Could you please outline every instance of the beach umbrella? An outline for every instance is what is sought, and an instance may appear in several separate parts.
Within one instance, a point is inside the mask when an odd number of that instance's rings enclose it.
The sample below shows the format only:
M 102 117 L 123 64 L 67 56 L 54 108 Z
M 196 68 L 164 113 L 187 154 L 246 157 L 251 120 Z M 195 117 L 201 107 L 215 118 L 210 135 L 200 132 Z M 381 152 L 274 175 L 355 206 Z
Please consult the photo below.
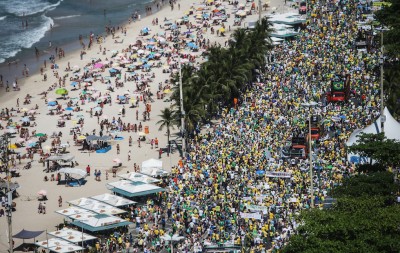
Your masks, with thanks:
M 47 146 L 44 146 L 44 150 L 50 151 L 49 150 L 52 148 L 48 145 L 45 145 Z
M 82 135 L 80 136 L 78 136 L 77 139 L 80 140 L 85 140 L 86 138 L 86 136 Z
M 119 158 L 115 158 L 114 157 L 113 162 L 117 163 L 121 163 L 121 160 Z
M 23 108 L 22 107 L 21 112 L 26 112 L 30 110 L 27 108 Z
M 33 147 L 36 146 L 37 143 L 35 142 L 31 142 L 27 144 L 29 147 Z
M 84 115 L 80 114 L 75 117 L 79 118 L 84 118 Z
M 122 100 L 127 98 L 123 95 L 118 95 L 118 99 Z
M 146 133 L 144 132 L 138 132 L 138 135 L 141 136 L 146 136 Z
M 30 121 L 29 117 L 24 117 L 20 120 L 23 122 L 30 122 Z
M 220 33 L 224 33 L 225 32 L 225 28 L 222 27 L 219 29 Z
M 47 134 L 41 133 L 37 133 L 36 132 L 35 137 L 42 137 L 46 135 Z
M 97 107 L 93 108 L 93 111 L 101 111 L 103 109 L 100 107 Z
M 74 110 L 73 109 L 72 107 L 68 107 L 66 108 L 65 109 L 65 110 L 70 111 Z
M 70 85 L 74 87 L 78 85 L 78 82 L 72 82 Z
M 47 195 L 47 191 L 45 190 L 40 190 L 37 194 L 37 195 L 42 196 L 46 196 Z
M 169 89 L 165 89 L 163 92 L 166 94 L 170 93 L 172 91 Z
M 11 144 L 7 147 L 10 149 L 17 149 L 18 147 L 17 148 L 16 144 Z
M 8 133 L 13 133 L 11 134 L 16 133 L 16 129 L 14 128 L 8 128 L 4 131 Z
M 50 106 L 54 106 L 58 104 L 54 101 L 52 101 L 48 102 L 49 107 Z

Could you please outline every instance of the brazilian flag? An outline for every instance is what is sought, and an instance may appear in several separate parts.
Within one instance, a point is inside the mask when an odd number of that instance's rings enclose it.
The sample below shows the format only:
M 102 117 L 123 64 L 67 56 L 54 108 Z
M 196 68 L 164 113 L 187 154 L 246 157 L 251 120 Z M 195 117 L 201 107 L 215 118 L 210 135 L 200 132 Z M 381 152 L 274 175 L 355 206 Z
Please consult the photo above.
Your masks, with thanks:
M 340 91 L 344 89 L 344 85 L 343 81 L 336 81 L 338 82 L 333 82 L 333 89 L 337 91 Z

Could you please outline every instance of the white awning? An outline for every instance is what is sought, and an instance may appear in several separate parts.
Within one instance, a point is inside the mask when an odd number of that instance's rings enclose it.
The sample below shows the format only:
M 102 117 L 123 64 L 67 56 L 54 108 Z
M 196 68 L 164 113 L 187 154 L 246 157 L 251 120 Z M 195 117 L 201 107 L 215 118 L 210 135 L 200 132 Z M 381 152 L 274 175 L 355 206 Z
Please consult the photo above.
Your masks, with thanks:
M 89 198 L 94 199 L 105 203 L 116 207 L 131 205 L 137 203 L 137 202 L 131 200 L 115 195 L 107 193 L 104 193 L 104 194 L 93 196 Z
M 83 250 L 85 249 L 81 247 L 69 242 L 62 239 L 56 238 L 50 238 L 50 239 L 38 242 L 34 244 L 45 249 L 48 249 L 53 252 L 62 253 L 74 252 L 77 251 Z
M 81 198 L 74 200 L 68 201 L 69 204 L 100 214 L 116 215 L 117 214 L 125 213 L 126 211 L 113 206 L 93 199 L 87 198 Z
M 57 231 L 49 232 L 48 234 L 55 237 L 66 240 L 67 241 L 73 243 L 80 243 L 83 241 L 87 241 L 97 239 L 97 237 L 84 233 L 81 232 L 83 231 L 78 231 L 73 229 L 65 228 L 62 229 Z

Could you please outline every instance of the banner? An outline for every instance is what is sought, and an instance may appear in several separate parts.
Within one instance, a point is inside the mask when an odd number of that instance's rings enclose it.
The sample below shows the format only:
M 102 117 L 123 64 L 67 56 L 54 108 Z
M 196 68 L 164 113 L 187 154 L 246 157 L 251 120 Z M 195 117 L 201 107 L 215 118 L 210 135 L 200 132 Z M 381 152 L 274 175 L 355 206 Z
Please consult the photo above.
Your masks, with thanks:
M 249 218 L 261 220 L 262 218 L 261 219 L 261 214 L 257 213 L 242 213 L 241 211 L 240 216 L 243 218 Z
M 246 208 L 250 210 L 261 211 L 265 214 L 268 213 L 269 209 L 268 207 L 264 206 L 252 205 L 252 204 L 250 205 L 246 204 L 246 206 L 245 204 Z
M 270 177 L 285 178 L 291 178 L 291 175 L 293 174 L 286 172 L 280 172 L 266 171 L 265 174 L 265 176 Z

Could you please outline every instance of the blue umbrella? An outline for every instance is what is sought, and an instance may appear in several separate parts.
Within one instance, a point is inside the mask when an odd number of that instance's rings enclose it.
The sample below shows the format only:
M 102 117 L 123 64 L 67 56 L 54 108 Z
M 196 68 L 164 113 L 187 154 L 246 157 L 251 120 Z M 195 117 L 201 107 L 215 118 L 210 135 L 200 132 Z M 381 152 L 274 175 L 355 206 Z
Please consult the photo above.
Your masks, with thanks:
M 20 120 L 23 122 L 30 122 L 30 121 L 29 117 L 24 117 Z
M 261 170 L 257 170 L 256 173 L 258 175 L 264 175 L 265 173 L 265 171 Z
M 74 87 L 78 85 L 78 82 L 72 82 L 71 85 L 72 86 Z
M 37 143 L 35 142 L 30 143 L 28 145 L 29 147 L 33 147 L 36 146 Z
M 122 100 L 126 98 L 124 95 L 120 95 L 119 94 L 118 99 Z
M 146 48 L 150 49 L 154 48 L 154 45 L 149 45 L 151 44 L 147 45 L 146 44 Z
M 54 101 L 52 101 L 48 102 L 49 107 L 50 106 L 54 106 L 58 104 Z
M 118 71 L 117 70 L 112 68 L 112 69 L 109 70 L 110 73 L 114 73 Z
M 187 43 L 187 46 L 190 48 L 194 47 L 196 45 L 192 42 L 188 42 L 190 43 Z
M 145 68 L 149 68 L 152 67 L 148 64 L 144 64 L 143 67 Z
M 178 28 L 176 24 L 174 24 L 171 26 L 171 30 L 172 28 L 173 30 Z
M 70 111 L 74 110 L 73 109 L 72 107 L 68 107 L 66 108 L 65 109 L 65 110 Z
M 100 107 L 97 107 L 93 108 L 93 111 L 101 111 L 103 109 Z
M 154 57 L 153 53 L 152 55 L 151 53 L 149 56 L 148 54 L 148 59 L 153 59 Z

